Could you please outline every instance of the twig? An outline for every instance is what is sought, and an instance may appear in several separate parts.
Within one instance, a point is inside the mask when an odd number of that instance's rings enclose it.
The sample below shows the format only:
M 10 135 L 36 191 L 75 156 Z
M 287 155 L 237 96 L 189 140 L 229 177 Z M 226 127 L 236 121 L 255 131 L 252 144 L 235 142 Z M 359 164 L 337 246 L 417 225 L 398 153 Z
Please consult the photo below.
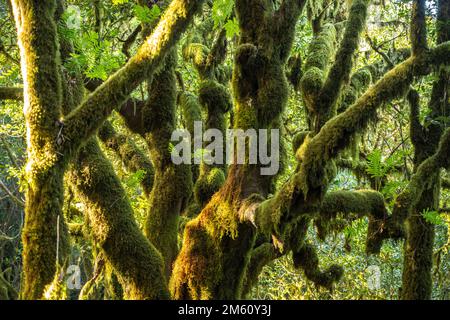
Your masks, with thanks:
M 24 206 L 25 208 L 25 204 L 24 200 L 17 197 L 13 194 L 3 182 L 3 181 L 0 180 L 0 186 L 10 197 L 13 200 L 20 206 L 23 208 Z

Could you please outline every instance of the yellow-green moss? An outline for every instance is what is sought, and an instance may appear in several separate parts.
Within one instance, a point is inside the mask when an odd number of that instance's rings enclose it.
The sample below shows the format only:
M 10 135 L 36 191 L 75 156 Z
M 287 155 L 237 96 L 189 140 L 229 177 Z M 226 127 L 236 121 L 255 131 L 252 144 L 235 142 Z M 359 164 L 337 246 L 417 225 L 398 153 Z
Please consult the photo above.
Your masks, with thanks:
M 104 252 L 106 261 L 113 267 L 122 285 L 125 299 L 162 299 L 169 298 L 165 281 L 163 258 L 156 249 L 144 236 L 139 229 L 134 219 L 131 206 L 120 182 L 113 170 L 112 166 L 103 154 L 95 140 L 90 140 L 86 146 L 80 150 L 78 158 L 74 163 L 69 173 L 71 182 L 76 188 L 77 196 L 85 205 L 88 213 L 94 241 Z
M 145 228 L 146 237 L 156 246 L 164 258 L 166 275 L 170 275 L 172 264 L 178 253 L 178 239 L 179 217 L 184 210 L 192 194 L 192 177 L 191 168 L 187 165 L 176 165 L 172 162 L 170 149 L 172 132 L 175 131 L 177 91 L 175 72 L 176 62 L 176 51 L 172 50 L 166 59 L 164 67 L 154 76 L 148 88 L 149 97 L 142 110 L 143 122 L 143 135 L 150 149 L 150 155 L 154 166 L 155 172 L 153 189 L 149 199 L 149 206 Z
M 117 133 L 110 123 L 107 120 L 104 125 L 99 129 L 98 136 L 105 146 L 115 152 L 124 165 L 126 169 L 132 173 L 135 173 L 139 171 L 144 171 L 144 175 L 141 181 L 141 185 L 145 194 L 148 196 L 153 188 L 154 170 L 151 162 L 143 152 L 139 148 L 132 139 L 120 133 Z

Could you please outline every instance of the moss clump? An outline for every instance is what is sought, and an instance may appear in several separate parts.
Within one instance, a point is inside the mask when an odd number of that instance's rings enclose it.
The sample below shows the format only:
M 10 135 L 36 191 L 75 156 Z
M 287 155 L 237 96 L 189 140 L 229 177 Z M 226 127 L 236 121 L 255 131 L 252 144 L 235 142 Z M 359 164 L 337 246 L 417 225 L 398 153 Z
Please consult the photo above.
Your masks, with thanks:
M 213 168 L 206 174 L 201 174 L 195 185 L 194 193 L 197 203 L 203 206 L 211 199 L 214 194 L 218 191 L 225 181 L 225 174 L 221 169 L 217 168 Z
M 225 113 L 230 110 L 232 105 L 231 101 L 231 97 L 226 87 L 214 81 L 204 81 L 200 84 L 199 95 L 199 100 L 201 105 L 207 109 L 211 116 L 216 113 Z
M 302 94 L 303 99 L 307 108 L 309 112 L 313 114 L 316 110 L 316 99 L 321 90 L 323 86 L 325 76 L 323 71 L 316 67 L 312 67 L 306 71 L 303 76 L 301 80 L 300 86 Z
M 325 288 L 332 291 L 333 284 L 337 282 L 342 278 L 343 272 L 342 267 L 337 265 L 333 265 L 324 271 L 320 271 L 319 266 L 319 260 L 315 249 L 310 245 L 306 244 L 298 250 L 293 252 L 292 257 L 295 268 L 303 270 L 306 277 L 317 285 Z
M 293 86 L 294 90 L 299 91 L 300 89 L 300 81 L 303 75 L 302 65 L 302 61 L 301 57 L 298 53 L 297 55 L 291 56 L 288 61 L 288 70 L 287 77 L 292 86 Z
M 327 71 L 331 57 L 334 51 L 335 45 L 336 35 L 336 31 L 335 27 L 331 24 L 326 24 L 322 29 L 319 34 L 314 37 L 309 47 L 307 59 L 305 63 L 305 69 L 307 72 L 310 68 L 315 67 L 325 72 Z
M 191 94 L 183 92 L 179 96 L 179 106 L 180 104 L 183 119 L 185 128 L 190 132 L 191 136 L 195 135 L 194 134 L 194 125 L 195 121 L 202 121 L 201 111 L 201 107 L 197 97 Z

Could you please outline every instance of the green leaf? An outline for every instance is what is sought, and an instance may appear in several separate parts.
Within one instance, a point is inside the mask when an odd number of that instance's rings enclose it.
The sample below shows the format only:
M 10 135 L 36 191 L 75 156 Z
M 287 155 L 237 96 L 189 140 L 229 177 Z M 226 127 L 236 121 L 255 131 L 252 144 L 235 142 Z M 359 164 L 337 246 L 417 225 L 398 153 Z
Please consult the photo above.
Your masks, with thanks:
M 431 224 L 438 225 L 445 225 L 445 219 L 436 211 L 431 211 L 427 209 L 423 212 L 422 211 L 422 215 L 427 222 Z
M 383 174 L 382 155 L 380 150 L 375 150 L 371 153 L 367 157 L 368 166 L 366 170 L 372 177 L 376 178 L 380 178 L 384 176 Z
M 150 23 L 155 20 L 161 15 L 161 11 L 160 9 L 157 5 L 153 5 L 151 8 L 143 6 L 137 5 L 135 5 L 133 9 L 135 17 L 142 23 Z
M 231 21 L 231 19 L 227 21 L 228 22 L 224 25 L 225 31 L 226 29 L 226 34 L 228 38 L 232 38 L 236 35 L 240 35 L 239 34 L 240 31 L 238 22 L 236 18 L 232 19 Z

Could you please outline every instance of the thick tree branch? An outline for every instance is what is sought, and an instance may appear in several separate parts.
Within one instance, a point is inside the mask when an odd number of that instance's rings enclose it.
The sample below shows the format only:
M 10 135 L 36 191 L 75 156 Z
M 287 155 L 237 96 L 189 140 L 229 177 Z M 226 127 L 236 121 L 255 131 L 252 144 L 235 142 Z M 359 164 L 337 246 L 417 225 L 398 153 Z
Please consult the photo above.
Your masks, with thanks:
M 323 87 L 320 92 L 318 102 L 320 118 L 318 123 L 320 129 L 332 115 L 332 111 L 339 97 L 343 84 L 349 77 L 352 67 L 353 56 L 358 47 L 361 33 L 362 32 L 366 22 L 367 10 L 370 0 L 354 0 L 350 9 L 349 17 L 346 26 L 345 32 L 341 43 L 332 66 Z
M 107 120 L 99 130 L 98 136 L 105 146 L 116 153 L 116 155 L 120 158 L 126 169 L 132 173 L 135 173 L 142 169 L 145 173 L 141 182 L 141 185 L 145 194 L 149 196 L 153 186 L 154 170 L 151 161 L 146 156 L 130 138 L 122 134 L 116 132 L 112 125 Z
M 420 54 L 424 51 L 428 50 L 427 39 L 427 34 L 425 16 L 425 0 L 414 0 L 413 3 L 411 20 L 410 29 L 410 39 L 412 47 L 412 54 L 415 55 Z
M 23 98 L 23 88 L 17 87 L 0 87 L 0 100 L 22 100 Z
M 136 55 L 124 66 L 82 102 L 80 106 L 64 119 L 64 135 L 67 136 L 69 142 L 64 145 L 63 153 L 74 154 L 81 144 L 94 134 L 115 108 L 119 107 L 139 84 L 155 72 L 169 51 L 185 30 L 195 14 L 202 6 L 204 0 L 173 0 L 160 22 L 152 34 L 141 47 Z

